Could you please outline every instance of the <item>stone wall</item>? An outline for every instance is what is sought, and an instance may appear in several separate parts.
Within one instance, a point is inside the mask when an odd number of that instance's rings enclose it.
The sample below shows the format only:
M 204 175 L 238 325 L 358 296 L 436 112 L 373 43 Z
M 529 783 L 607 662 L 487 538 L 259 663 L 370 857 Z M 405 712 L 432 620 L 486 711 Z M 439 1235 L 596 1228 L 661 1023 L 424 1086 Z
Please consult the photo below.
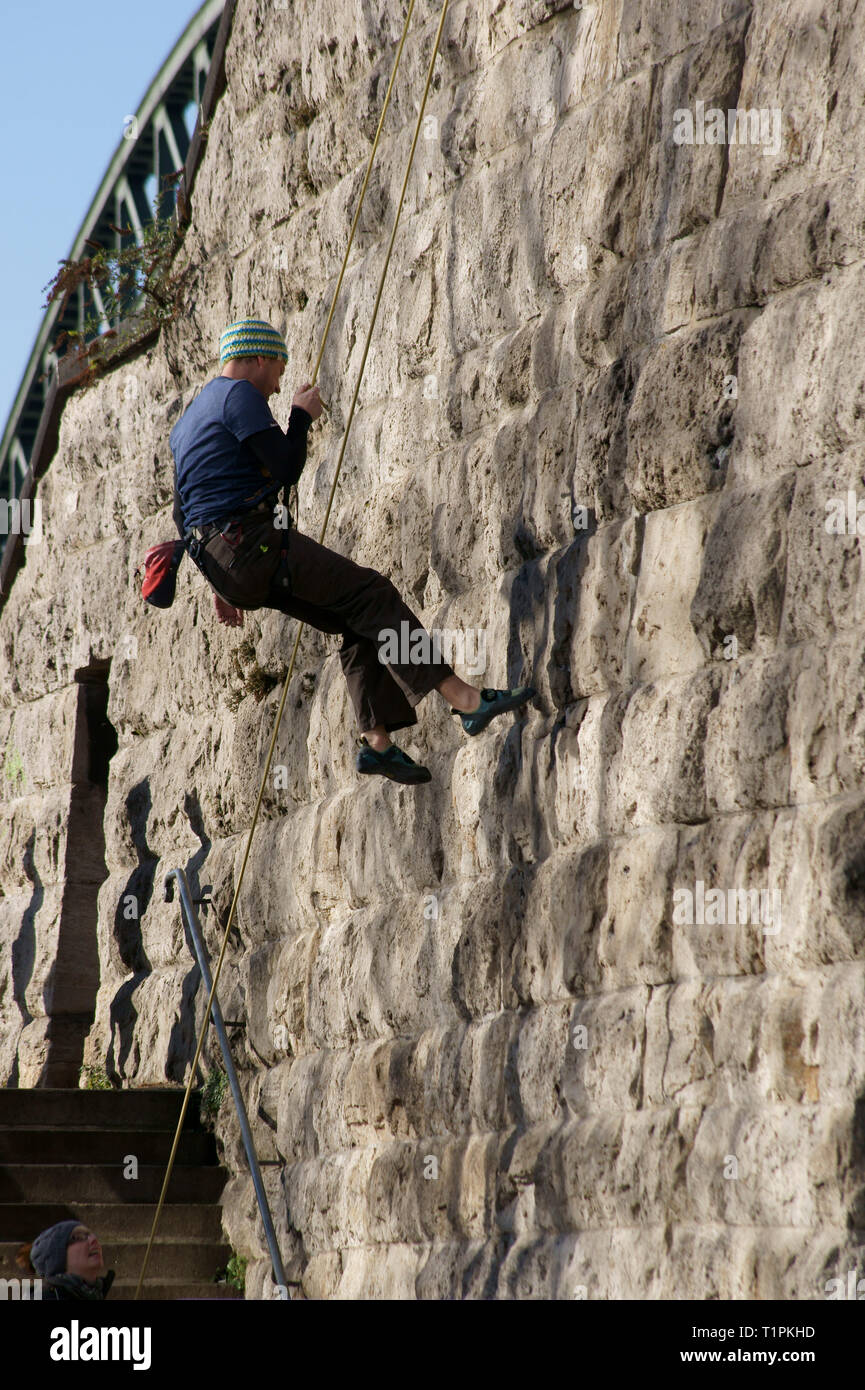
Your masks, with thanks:
M 537 684 L 534 706 L 469 741 L 435 694 L 402 744 L 433 771 L 433 784 L 415 790 L 355 776 L 353 721 L 333 638 L 305 630 L 275 754 L 289 788 L 268 787 L 220 989 L 248 1096 L 290 1277 L 308 1297 L 815 1298 L 863 1259 L 865 1152 L 865 767 L 860 544 L 855 525 L 832 526 L 833 500 L 863 493 L 865 381 L 857 337 L 865 310 L 865 176 L 855 168 L 865 132 L 865 5 L 858 0 L 600 0 L 453 0 L 417 157 L 328 534 L 331 547 L 388 573 L 428 626 L 484 629 L 489 664 L 478 684 Z M 70 402 L 56 458 L 40 490 L 47 525 L 0 616 L 0 739 L 4 742 L 0 1063 L 6 1084 L 42 1084 L 69 834 L 77 674 L 110 661 L 108 717 L 119 741 L 109 769 L 97 921 L 100 981 L 85 1057 L 133 1087 L 182 1081 L 204 1005 L 176 907 L 162 903 L 162 875 L 187 867 L 215 954 L 235 884 L 296 625 L 278 614 L 248 614 L 242 633 L 218 626 L 204 581 L 186 560 L 171 612 L 146 610 L 134 574 L 148 544 L 171 535 L 169 427 L 217 365 L 219 329 L 245 313 L 271 318 L 290 342 L 279 421 L 315 359 L 404 15 L 403 2 L 240 0 L 227 53 L 228 88 L 212 122 L 182 256 L 191 271 L 185 313 L 151 351 Z M 320 376 L 330 416 L 314 426 L 300 496 L 302 530 L 318 536 L 414 126 L 440 6 L 420 0 Z M 269 1292 L 268 1260 L 230 1106 L 218 1121 L 232 1168 L 225 1227 L 250 1264 L 248 1294 Z M 704 139 L 712 108 L 759 111 L 745 143 Z M 687 109 L 702 143 L 676 144 Z

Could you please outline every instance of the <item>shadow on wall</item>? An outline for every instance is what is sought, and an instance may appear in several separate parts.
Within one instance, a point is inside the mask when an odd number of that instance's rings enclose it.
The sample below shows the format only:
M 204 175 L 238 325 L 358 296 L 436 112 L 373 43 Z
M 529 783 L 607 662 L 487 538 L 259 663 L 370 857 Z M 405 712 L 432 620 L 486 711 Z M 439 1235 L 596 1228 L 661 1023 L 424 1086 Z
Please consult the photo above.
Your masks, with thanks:
M 126 799 L 126 813 L 138 863 L 126 882 L 115 912 L 114 938 L 122 963 L 134 974 L 117 991 L 110 1005 L 110 1041 L 105 1067 L 113 1081 L 118 1082 L 137 1071 L 141 1057 L 135 1039 L 135 1030 L 139 1015 L 135 1003 L 135 994 L 142 982 L 152 974 L 152 965 L 145 950 L 142 926 L 143 918 L 153 898 L 155 878 L 159 860 L 147 842 L 147 824 L 153 806 L 148 778 L 143 778 L 129 792 Z M 171 1030 L 164 1067 L 166 1080 L 183 1082 L 185 1072 L 194 1055 L 197 1038 L 195 1024 L 195 1000 L 201 977 L 188 929 L 184 921 L 184 933 L 191 966 L 183 980 L 177 1016 Z M 194 834 L 200 840 L 200 848 L 184 865 L 194 900 L 202 900 L 210 886 L 201 887 L 199 875 L 211 849 L 197 792 L 185 794 L 184 810 Z
M 134 1032 L 138 1014 L 134 1004 L 134 994 L 140 984 L 153 970 L 144 948 L 141 921 L 152 897 L 157 860 L 148 846 L 146 832 L 152 801 L 148 778 L 144 778 L 131 788 L 126 798 L 126 812 L 132 840 L 139 862 L 129 877 L 116 907 L 114 923 L 114 940 L 122 962 L 133 974 L 133 978 L 123 983 L 112 1000 L 110 1008 L 110 1042 L 106 1059 L 106 1071 L 113 1081 L 121 1081 L 131 1057 L 133 1072 L 137 1067 L 139 1058 L 137 1048 L 133 1057 Z
M 26 843 L 23 856 L 23 868 L 26 876 L 33 886 L 31 898 L 22 917 L 20 931 L 12 946 L 11 958 L 13 998 L 21 1015 L 22 1029 L 34 1020 L 26 1004 L 26 991 L 32 977 L 35 962 L 36 942 L 35 920 L 44 902 L 44 889 L 35 866 L 34 852 L 36 832 L 34 827 Z M 19 1060 L 16 1052 L 12 1073 L 6 1085 L 13 1088 L 19 1085 Z
M 181 913 L 186 945 L 192 965 L 182 981 L 180 1006 L 177 1017 L 172 1027 L 166 1056 L 165 1071 L 166 1078 L 182 1084 L 186 1077 L 186 1071 L 194 1056 L 197 1040 L 195 1013 L 195 999 L 201 979 L 201 975 L 185 916 Z M 200 849 L 190 858 L 185 868 L 193 900 L 199 902 L 210 892 L 210 885 L 201 888 L 199 873 L 207 859 L 211 845 L 205 829 L 203 815 L 196 791 L 185 793 L 184 810 L 192 830 L 200 842 Z

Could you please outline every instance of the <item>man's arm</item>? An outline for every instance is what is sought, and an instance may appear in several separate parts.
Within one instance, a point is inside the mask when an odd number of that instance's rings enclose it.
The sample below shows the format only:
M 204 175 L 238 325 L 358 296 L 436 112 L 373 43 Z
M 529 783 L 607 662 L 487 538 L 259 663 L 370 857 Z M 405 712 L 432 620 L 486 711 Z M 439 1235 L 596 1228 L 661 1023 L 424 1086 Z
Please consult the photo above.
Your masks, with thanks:
M 285 435 L 278 425 L 247 436 L 244 442 L 251 450 L 258 465 L 281 484 L 290 486 L 295 484 L 301 475 L 306 459 L 308 430 L 312 423 L 312 416 L 301 407 L 293 406 L 290 413 L 288 429 Z

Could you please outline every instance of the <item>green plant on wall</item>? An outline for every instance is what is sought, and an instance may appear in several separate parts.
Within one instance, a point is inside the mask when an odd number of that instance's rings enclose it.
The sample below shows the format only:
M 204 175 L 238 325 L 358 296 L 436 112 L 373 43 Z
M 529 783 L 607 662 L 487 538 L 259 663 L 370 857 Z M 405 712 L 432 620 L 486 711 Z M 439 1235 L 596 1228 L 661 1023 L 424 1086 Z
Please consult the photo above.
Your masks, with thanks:
M 242 1257 L 236 1254 L 232 1254 L 225 1271 L 225 1282 L 241 1292 L 245 1292 L 245 1282 L 247 1263 L 247 1257 Z
M 16 790 L 19 781 L 23 783 L 24 777 L 24 767 L 21 755 L 11 744 L 6 746 L 4 761 L 4 776 L 7 781 L 11 782 Z
M 288 669 L 284 666 L 275 674 L 268 673 L 257 663 L 254 644 L 248 639 L 244 639 L 232 655 L 230 665 L 231 676 L 241 683 L 240 688 L 236 688 L 227 695 L 226 702 L 234 713 L 246 694 L 251 694 L 258 704 L 277 685 L 283 682 Z
M 208 1075 L 201 1089 L 201 1110 L 204 1115 L 213 1117 L 217 1115 L 227 1092 L 228 1086 L 227 1074 L 220 1068 L 215 1068 Z
M 59 298 L 61 318 L 72 295 L 83 285 L 90 291 L 90 302 L 96 305 L 98 295 L 103 312 L 93 311 L 79 331 L 62 329 L 54 345 L 55 352 L 69 343 L 82 349 L 90 338 L 89 354 L 93 369 L 110 364 L 113 353 L 128 344 L 113 344 L 117 331 L 111 326 L 135 312 L 141 335 L 174 319 L 179 311 L 186 272 L 175 272 L 172 267 L 182 236 L 174 218 L 161 215 L 161 204 L 170 191 L 169 186 L 153 202 L 153 218 L 142 227 L 140 240 L 124 245 L 134 233 L 131 226 L 110 228 L 121 237 L 121 246 L 112 248 L 90 240 L 85 243 L 94 253 L 75 261 L 63 260 L 53 278 L 44 288 L 47 292 L 46 308 Z M 181 178 L 182 170 L 164 180 L 169 185 Z
M 80 1079 L 83 1083 L 83 1089 L 92 1090 L 113 1090 L 113 1086 L 103 1065 L 98 1064 L 94 1065 L 83 1065 L 80 1071 Z

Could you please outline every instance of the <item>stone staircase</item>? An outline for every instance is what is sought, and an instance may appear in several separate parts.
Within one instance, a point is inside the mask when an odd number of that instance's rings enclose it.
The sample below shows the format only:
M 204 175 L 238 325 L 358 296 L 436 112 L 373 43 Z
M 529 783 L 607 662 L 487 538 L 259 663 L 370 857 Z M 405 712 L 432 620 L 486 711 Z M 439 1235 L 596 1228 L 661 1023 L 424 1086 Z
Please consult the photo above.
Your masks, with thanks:
M 0 1278 L 22 1276 L 14 1257 L 18 1247 L 58 1220 L 75 1217 L 94 1231 L 103 1245 L 106 1267 L 116 1272 L 108 1301 L 133 1298 L 182 1104 L 182 1092 L 170 1089 L 107 1091 L 39 1088 L 30 1090 L 0 1088 Z M 218 1164 L 214 1137 L 201 1126 L 196 1095 L 191 1098 L 141 1297 L 153 1300 L 240 1298 L 238 1290 L 212 1280 L 226 1265 L 232 1253 L 222 1234 L 220 1197 L 227 1175 Z M 124 1177 L 124 1167 L 130 1154 L 138 1160 L 137 1178 Z

